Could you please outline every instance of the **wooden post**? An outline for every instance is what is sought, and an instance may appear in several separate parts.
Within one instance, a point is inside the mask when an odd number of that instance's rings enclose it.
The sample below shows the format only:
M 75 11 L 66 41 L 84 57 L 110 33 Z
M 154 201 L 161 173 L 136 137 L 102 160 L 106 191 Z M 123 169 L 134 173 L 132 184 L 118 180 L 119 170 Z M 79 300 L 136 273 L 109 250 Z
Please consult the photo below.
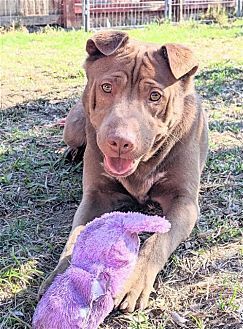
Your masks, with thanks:
M 75 8 L 75 0 L 63 0 L 63 24 L 65 28 L 71 28 L 76 26 Z

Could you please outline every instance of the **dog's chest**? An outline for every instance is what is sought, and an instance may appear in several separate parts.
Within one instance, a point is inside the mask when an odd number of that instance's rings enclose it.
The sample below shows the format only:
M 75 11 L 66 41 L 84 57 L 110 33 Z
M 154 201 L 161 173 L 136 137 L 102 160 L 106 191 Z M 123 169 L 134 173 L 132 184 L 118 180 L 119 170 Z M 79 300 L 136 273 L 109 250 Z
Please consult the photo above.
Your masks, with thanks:
M 152 187 L 156 184 L 160 182 L 161 183 L 166 180 L 166 172 L 159 172 L 155 174 L 153 174 L 149 176 L 145 176 L 137 175 L 135 174 L 130 177 L 124 178 L 120 178 L 119 180 L 120 182 L 131 195 L 141 204 L 143 204 L 150 199 L 150 193 L 149 193 Z

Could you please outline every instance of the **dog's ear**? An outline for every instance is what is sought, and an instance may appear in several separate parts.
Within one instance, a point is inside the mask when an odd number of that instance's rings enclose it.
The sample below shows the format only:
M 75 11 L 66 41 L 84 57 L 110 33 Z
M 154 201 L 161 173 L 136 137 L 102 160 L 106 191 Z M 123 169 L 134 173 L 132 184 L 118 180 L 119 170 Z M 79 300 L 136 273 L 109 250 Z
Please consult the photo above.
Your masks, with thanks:
M 164 45 L 161 49 L 163 58 L 167 61 L 171 71 L 173 75 L 176 79 L 180 79 L 182 77 L 186 75 L 191 75 L 195 74 L 198 68 L 198 62 L 193 53 L 190 49 L 182 45 L 178 44 L 169 43 Z
M 94 34 L 92 38 L 88 40 L 86 46 L 86 50 L 90 56 L 96 56 L 101 54 L 107 56 L 111 55 L 123 45 L 128 40 L 128 36 L 127 33 L 116 31 L 102 31 Z

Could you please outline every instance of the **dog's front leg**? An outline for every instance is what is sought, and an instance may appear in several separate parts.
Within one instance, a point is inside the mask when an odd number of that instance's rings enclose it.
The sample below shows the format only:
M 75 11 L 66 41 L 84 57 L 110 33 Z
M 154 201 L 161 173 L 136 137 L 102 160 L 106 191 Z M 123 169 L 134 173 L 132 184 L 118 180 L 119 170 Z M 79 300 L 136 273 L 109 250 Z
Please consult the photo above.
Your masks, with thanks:
M 67 116 L 65 120 L 64 130 L 63 134 L 63 138 L 66 144 L 72 149 L 76 149 L 86 144 L 86 135 L 85 131 L 86 119 L 84 110 L 82 102 L 82 99 L 78 99 L 80 100 L 72 107 Z
M 66 270 L 70 263 L 71 257 L 76 240 L 80 233 L 85 227 L 85 225 L 96 217 L 98 217 L 104 213 L 113 211 L 117 209 L 123 205 L 131 203 L 132 201 L 131 197 L 118 191 L 115 189 L 112 191 L 102 192 L 97 186 L 95 190 L 86 191 L 83 197 L 82 201 L 75 214 L 73 222 L 71 231 L 66 244 L 59 261 L 55 269 L 54 270 L 41 285 L 39 291 L 39 298 L 43 295 L 46 290 L 50 285 L 56 276 L 58 274 L 62 273 Z
M 187 238 L 191 232 L 197 219 L 198 213 L 198 209 L 197 200 L 189 197 L 182 196 L 178 196 L 175 198 L 171 198 L 169 207 L 163 212 L 172 225 L 171 230 L 165 234 L 154 234 L 146 241 L 140 251 L 138 261 L 132 276 L 127 282 L 122 292 L 115 301 L 115 305 L 124 311 L 133 312 L 136 308 L 140 309 L 144 309 L 147 305 L 150 293 L 152 290 L 155 279 L 158 273 L 163 267 L 171 254 L 183 240 Z M 162 205 L 165 203 L 161 201 Z

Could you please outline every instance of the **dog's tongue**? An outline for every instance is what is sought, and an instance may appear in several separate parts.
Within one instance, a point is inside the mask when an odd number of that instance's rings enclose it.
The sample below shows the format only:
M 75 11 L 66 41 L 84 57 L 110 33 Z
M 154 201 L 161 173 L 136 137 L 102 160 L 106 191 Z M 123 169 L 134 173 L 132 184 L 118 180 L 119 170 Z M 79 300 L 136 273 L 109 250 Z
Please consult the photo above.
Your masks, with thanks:
M 111 157 L 105 156 L 105 165 L 109 170 L 111 172 L 115 174 L 121 175 L 126 173 L 127 172 L 132 168 L 133 160 L 125 159 L 123 159 L 119 157 L 115 158 L 116 157 Z

